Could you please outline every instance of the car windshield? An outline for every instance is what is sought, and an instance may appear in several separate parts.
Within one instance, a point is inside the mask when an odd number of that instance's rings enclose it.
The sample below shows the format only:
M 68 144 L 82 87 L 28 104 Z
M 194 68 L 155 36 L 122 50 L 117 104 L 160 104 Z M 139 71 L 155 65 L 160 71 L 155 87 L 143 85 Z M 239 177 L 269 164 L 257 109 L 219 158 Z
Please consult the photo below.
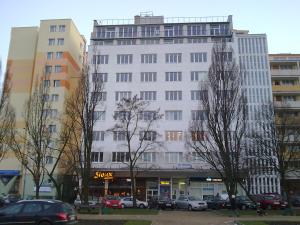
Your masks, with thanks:
M 199 197 L 191 196 L 187 198 L 191 201 L 201 201 L 201 199 Z
M 264 199 L 267 200 L 271 200 L 275 199 L 274 196 L 264 196 Z
M 107 196 L 107 198 L 105 199 L 110 200 L 117 200 L 121 199 L 117 196 Z

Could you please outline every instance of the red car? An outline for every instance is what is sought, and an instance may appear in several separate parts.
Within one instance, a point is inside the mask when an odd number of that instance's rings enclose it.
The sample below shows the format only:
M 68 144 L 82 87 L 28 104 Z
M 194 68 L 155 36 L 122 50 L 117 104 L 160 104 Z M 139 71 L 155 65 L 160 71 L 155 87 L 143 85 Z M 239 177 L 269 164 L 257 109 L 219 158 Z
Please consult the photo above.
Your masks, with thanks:
M 259 198 L 260 207 L 263 209 L 282 209 L 286 208 L 287 204 L 286 202 L 281 199 L 280 195 L 272 194 L 269 194 L 265 195 L 261 195 Z
M 117 208 L 121 209 L 122 207 L 121 201 L 119 197 L 115 196 L 109 196 L 111 195 L 107 196 L 104 199 L 103 197 L 102 203 L 104 207 L 111 208 Z

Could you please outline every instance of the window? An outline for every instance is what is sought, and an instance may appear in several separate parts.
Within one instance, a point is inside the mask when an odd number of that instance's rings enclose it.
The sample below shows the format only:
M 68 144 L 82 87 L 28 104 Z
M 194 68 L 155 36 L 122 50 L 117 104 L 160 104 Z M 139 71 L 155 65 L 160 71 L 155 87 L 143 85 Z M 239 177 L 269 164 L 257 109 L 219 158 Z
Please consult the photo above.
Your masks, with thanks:
M 129 153 L 127 152 L 112 152 L 112 162 L 128 162 L 129 160 Z
M 104 141 L 104 136 L 105 132 L 103 131 L 93 131 L 93 141 Z
M 56 118 L 58 114 L 58 110 L 56 109 L 45 109 L 43 110 L 43 114 L 45 117 L 52 118 Z
M 94 111 L 94 120 L 97 121 L 104 121 L 105 119 L 105 111 Z
M 133 55 L 131 54 L 120 54 L 118 55 L 117 56 L 117 64 L 132 64 L 133 60 Z
M 172 111 L 165 111 L 165 119 L 168 120 L 182 120 L 182 111 L 176 110 Z
M 51 101 L 56 102 L 58 101 L 59 97 L 59 95 L 57 94 L 52 94 L 51 97 Z
M 50 27 L 49 31 L 52 32 L 56 32 L 56 27 L 58 26 L 54 25 L 50 25 Z
M 192 110 L 191 113 L 192 120 L 196 121 L 199 120 L 206 120 L 207 118 L 207 112 L 204 110 Z
M 164 44 L 183 44 L 183 38 L 164 38 Z
M 170 163 L 178 163 L 183 161 L 183 152 L 166 152 L 165 155 L 165 162 Z
M 45 73 L 48 74 L 52 73 L 52 66 L 50 65 L 46 65 L 45 68 Z
M 141 157 L 141 161 L 144 162 L 156 162 L 157 158 L 157 153 L 155 152 L 145 152 L 143 153 L 142 153 Z
M 91 152 L 91 161 L 94 162 L 103 162 L 103 152 Z
M 127 99 L 131 98 L 131 91 L 118 91 L 120 92 L 115 92 L 115 100 L 117 101 L 121 101 L 123 99 Z
M 48 40 L 48 45 L 50 46 L 54 46 L 55 44 L 55 39 L 51 38 L 49 39 Z
M 62 71 L 62 66 L 60 65 L 55 65 L 55 73 L 61 73 Z
M 167 37 L 182 36 L 183 34 L 183 26 L 181 25 L 167 25 L 165 26 L 164 27 L 164 33 L 165 37 Z
M 1 208 L 0 211 L 2 213 L 4 213 L 8 215 L 14 215 L 18 214 L 21 210 L 23 208 L 24 204 L 16 204 L 14 205 L 10 205 L 4 208 Z
M 117 40 L 117 45 L 136 45 L 136 40 L 134 39 L 127 39 L 123 40 Z
M 96 37 L 99 38 L 114 38 L 115 36 L 115 27 L 98 27 L 96 33 Z
M 165 57 L 166 63 L 181 63 L 182 61 L 182 53 L 168 53 L 164 55 L 166 56 Z
M 109 56 L 110 55 L 94 55 L 93 58 L 93 64 L 108 64 Z
M 141 54 L 141 63 L 144 64 L 148 64 L 157 63 L 157 54 Z
M 53 164 L 53 157 L 51 156 L 46 156 L 46 164 Z
M 137 26 L 126 26 L 122 27 L 119 27 L 119 37 L 126 37 L 124 38 L 133 37 L 137 37 Z
M 63 52 L 56 52 L 56 59 L 61 59 L 63 55 Z
M 60 80 L 55 80 L 53 81 L 54 87 L 60 87 L 61 85 L 61 84 Z
M 140 120 L 148 121 L 153 120 L 157 118 L 157 112 L 155 111 L 143 111 L 139 113 L 139 116 Z
M 59 32 L 65 32 L 65 30 L 66 26 L 64 25 L 59 25 Z
M 116 76 L 116 82 L 132 82 L 132 73 L 117 73 Z
M 156 82 L 157 80 L 157 73 L 155 72 L 141 72 L 141 82 Z
M 139 140 L 151 141 L 155 141 L 156 139 L 157 134 L 156 131 L 140 131 L 139 134 Z
M 57 129 L 56 131 L 56 125 L 49 125 L 48 128 L 49 133 L 56 133 Z
M 160 42 L 160 40 L 158 39 L 142 39 L 141 41 L 140 39 L 140 44 L 145 45 L 159 44 Z
M 166 131 L 165 134 L 166 141 L 182 141 L 183 139 L 183 132 L 181 131 Z
M 199 155 L 197 152 L 191 152 L 191 161 L 194 162 L 202 162 L 203 160 Z
M 189 36 L 193 36 L 206 35 L 206 24 L 199 24 L 195 25 L 188 25 L 187 28 L 187 35 Z
M 43 101 L 47 102 L 51 99 L 50 98 L 49 94 L 44 94 L 43 97 Z
M 126 133 L 125 131 L 113 131 L 113 140 L 116 141 L 125 141 Z
M 165 91 L 165 99 L 168 100 L 182 100 L 182 91 Z
M 191 100 L 202 100 L 207 98 L 208 97 L 208 93 L 207 90 L 195 90 L 191 91 Z
M 228 52 L 222 51 L 224 52 L 219 52 L 215 54 L 216 61 L 232 61 L 232 52 Z
M 182 73 L 180 72 L 166 72 L 165 75 L 165 80 L 168 81 L 172 81 L 170 82 L 177 81 L 182 81 Z
M 148 26 L 142 26 L 141 29 L 141 33 L 142 37 L 159 37 L 160 35 L 160 27 L 158 26 L 146 25 Z
M 188 43 L 192 44 L 197 43 L 195 44 L 202 43 L 207 43 L 208 42 L 207 38 L 188 38 Z
M 50 80 L 44 80 L 44 87 L 50 87 Z
M 64 38 L 58 38 L 57 41 L 57 45 L 64 45 Z
M 22 213 L 27 214 L 32 214 L 37 213 L 42 211 L 42 204 L 38 203 L 33 203 L 27 202 L 25 205 L 25 206 L 22 211 Z
M 141 91 L 140 94 L 140 99 L 150 101 L 155 101 L 156 99 L 156 91 Z
M 108 73 L 93 73 L 92 76 L 92 81 L 95 82 L 101 82 L 99 83 L 103 82 L 107 82 L 108 78 Z
M 130 112 L 128 111 L 115 111 L 114 114 L 114 116 L 113 116 L 115 120 L 130 120 Z
M 191 137 L 192 141 L 203 141 L 205 136 L 204 137 L 204 132 L 202 131 L 191 131 Z
M 47 52 L 47 59 L 50 60 L 53 58 L 53 52 Z
M 211 23 L 210 28 L 211 35 L 217 36 L 222 35 L 229 35 L 229 25 L 227 24 L 212 24 Z
M 193 63 L 206 62 L 207 62 L 207 53 L 205 52 L 199 52 L 195 53 L 191 53 L 190 55 L 192 64 Z
M 208 72 L 206 71 L 191 71 L 191 81 L 199 81 L 204 80 L 207 76 Z
M 101 101 L 106 101 L 107 97 L 107 93 L 105 92 L 93 92 L 92 95 L 93 100 L 98 102 Z

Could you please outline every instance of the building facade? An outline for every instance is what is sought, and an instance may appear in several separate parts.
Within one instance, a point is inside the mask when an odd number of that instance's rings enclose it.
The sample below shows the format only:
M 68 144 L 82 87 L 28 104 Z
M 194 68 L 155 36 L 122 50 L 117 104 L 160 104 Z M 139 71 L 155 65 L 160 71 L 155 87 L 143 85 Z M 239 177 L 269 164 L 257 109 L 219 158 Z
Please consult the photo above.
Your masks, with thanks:
M 290 143 L 286 143 L 286 147 L 288 151 L 292 151 L 292 159 L 288 159 L 288 163 L 291 170 L 288 175 L 289 187 L 293 195 L 294 194 L 299 194 L 299 189 L 300 181 L 299 177 L 300 163 L 300 154 L 298 153 L 300 149 L 299 142 L 300 111 L 300 54 L 270 54 L 269 56 L 272 81 L 273 99 L 275 110 L 276 116 L 285 115 L 288 119 L 287 123 L 280 123 L 283 125 L 289 125 L 289 136 L 290 134 L 294 135 L 293 139 L 290 139 Z
M 64 113 L 64 104 L 65 98 L 74 87 L 80 75 L 84 62 L 86 40 L 79 32 L 71 19 L 54 19 L 52 20 L 42 20 L 39 27 L 18 27 L 12 28 L 7 64 L 7 72 L 6 79 L 10 79 L 11 83 L 11 104 L 14 108 L 16 112 L 16 126 L 21 133 L 24 127 L 24 105 L 33 91 L 34 87 L 39 81 L 43 75 L 47 74 L 47 85 L 49 85 L 49 95 L 46 99 L 51 102 L 51 109 L 54 114 L 55 122 L 51 125 L 51 129 L 55 135 L 59 133 L 60 125 L 58 118 Z M 30 174 L 21 165 L 11 151 L 0 164 L 0 174 L 2 179 L 7 181 L 2 185 L 6 187 L 0 190 L 5 194 L 13 192 L 18 192 L 25 198 L 34 196 L 35 192 L 34 184 Z M 50 198 L 55 197 L 55 189 L 49 179 L 45 176 L 40 191 L 41 197 Z M 54 159 L 50 157 L 47 161 L 50 169 L 53 164 Z
M 112 194 L 123 194 L 130 193 L 130 182 L 128 168 L 123 162 L 126 150 L 122 144 L 124 139 L 105 131 L 110 130 L 115 122 L 113 116 L 116 109 L 116 103 L 123 98 L 136 96 L 151 102 L 149 110 L 159 109 L 165 115 L 157 127 L 157 131 L 160 135 L 159 140 L 163 142 L 163 147 L 143 154 L 139 162 L 140 172 L 137 176 L 137 188 L 141 198 L 147 199 L 151 196 L 164 195 L 175 198 L 183 194 L 197 195 L 202 198 L 226 193 L 226 189 L 222 182 L 194 152 L 185 145 L 185 138 L 189 123 L 193 119 L 198 118 L 201 113 L 198 106 L 199 96 L 199 82 L 206 80 L 211 60 L 211 51 L 215 42 L 226 41 L 234 50 L 233 57 L 240 66 L 245 94 L 249 100 L 249 127 L 254 113 L 264 103 L 272 101 L 270 76 L 266 34 L 250 34 L 246 31 L 237 31 L 233 29 L 232 17 L 186 18 L 165 18 L 161 16 L 135 16 L 134 20 L 94 21 L 94 26 L 88 51 L 88 63 L 92 69 L 98 67 L 97 76 L 101 76 L 105 84 L 104 104 L 97 108 L 103 115 L 96 124 L 94 132 L 98 134 L 94 140 L 92 157 L 94 173 L 108 172 L 114 177 L 113 181 L 94 179 L 91 188 L 92 195 L 103 195 L 105 190 Z M 251 193 L 278 192 L 278 179 L 275 173 L 267 175 L 261 174 L 257 171 L 251 178 L 254 184 Z M 95 76 L 92 70 L 90 77 Z

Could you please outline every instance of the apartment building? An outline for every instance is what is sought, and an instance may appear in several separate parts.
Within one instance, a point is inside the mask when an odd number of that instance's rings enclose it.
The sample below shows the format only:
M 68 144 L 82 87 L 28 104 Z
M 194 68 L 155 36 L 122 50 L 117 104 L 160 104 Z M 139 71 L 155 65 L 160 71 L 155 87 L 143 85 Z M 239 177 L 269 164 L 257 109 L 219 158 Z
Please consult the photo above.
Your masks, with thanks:
M 46 99 L 52 103 L 52 109 L 55 115 L 55 118 L 59 118 L 64 112 L 64 101 L 66 96 L 74 87 L 77 81 L 80 76 L 84 61 L 86 40 L 79 32 L 71 19 L 53 19 L 49 20 L 40 20 L 40 27 L 14 27 L 11 31 L 11 37 L 7 62 L 7 77 L 11 82 L 11 103 L 16 112 L 16 126 L 21 132 L 24 127 L 24 119 L 23 115 L 24 109 L 24 104 L 33 91 L 36 82 L 40 82 L 42 75 L 48 74 L 46 82 L 49 87 L 49 95 Z M 34 196 L 35 188 L 30 174 L 22 166 L 15 157 L 13 153 L 9 153 L 5 159 L 0 164 L 0 172 L 1 178 L 5 178 L 6 182 L 0 190 L 4 193 L 19 192 L 23 198 Z M 55 189 L 50 180 L 44 177 L 40 192 L 40 197 L 55 197 Z M 55 135 L 59 133 L 60 127 L 58 119 L 51 125 L 51 130 Z M 50 157 L 47 162 L 50 169 L 54 160 Z
M 299 193 L 299 188 L 300 182 L 299 178 L 300 160 L 300 154 L 296 154 L 299 152 L 300 148 L 298 141 L 299 136 L 300 112 L 300 54 L 270 54 L 269 57 L 272 80 L 273 100 L 277 117 L 284 114 L 287 118 L 287 122 L 280 123 L 278 124 L 290 126 L 289 131 L 289 135 L 295 135 L 296 139 L 290 139 L 290 143 L 286 143 L 287 150 L 293 152 L 293 159 L 289 160 L 290 168 L 293 168 L 289 173 L 288 177 L 290 189 L 294 194 Z M 294 130 L 295 126 L 297 130 Z M 291 125 L 289 121 L 291 121 Z
M 232 16 L 224 17 L 186 18 L 165 18 L 161 16 L 143 15 L 145 16 L 135 16 L 134 20 L 107 20 L 95 21 L 88 51 L 88 62 L 91 69 L 98 67 L 98 72 L 105 84 L 104 104 L 98 106 L 97 110 L 102 112 L 102 116 L 96 124 L 94 131 L 102 134 L 94 140 L 92 157 L 93 173 L 109 173 L 113 180 L 92 180 L 91 195 L 103 195 L 106 188 L 110 194 L 123 194 L 130 193 L 130 181 L 128 168 L 123 162 L 126 150 L 122 144 L 122 139 L 105 131 L 111 128 L 115 122 L 113 115 L 116 110 L 116 103 L 122 99 L 136 95 L 142 99 L 150 101 L 150 110 L 159 108 L 164 115 L 157 128 L 159 141 L 164 142 L 164 148 L 144 153 L 138 163 L 142 171 L 137 176 L 137 187 L 140 198 L 147 199 L 151 196 L 164 195 L 175 198 L 183 194 L 195 195 L 202 198 L 218 194 L 225 194 L 226 190 L 222 181 L 185 143 L 185 135 L 188 130 L 189 121 L 196 118 L 196 114 L 200 113 L 198 105 L 199 95 L 199 82 L 206 79 L 211 60 L 211 51 L 215 42 L 225 40 L 234 50 L 233 57 L 240 66 L 243 83 L 243 89 L 248 99 L 249 126 L 247 130 L 253 129 L 254 113 L 265 104 L 272 100 L 271 80 L 268 59 L 267 40 L 265 34 L 251 34 L 247 31 L 233 30 Z M 251 176 L 252 187 L 251 192 L 255 194 L 267 192 L 279 192 L 279 180 L 273 170 L 270 174 L 264 174 L 257 172 Z M 247 153 L 255 165 L 259 159 L 252 157 L 249 149 Z M 94 76 L 92 70 L 90 76 Z

